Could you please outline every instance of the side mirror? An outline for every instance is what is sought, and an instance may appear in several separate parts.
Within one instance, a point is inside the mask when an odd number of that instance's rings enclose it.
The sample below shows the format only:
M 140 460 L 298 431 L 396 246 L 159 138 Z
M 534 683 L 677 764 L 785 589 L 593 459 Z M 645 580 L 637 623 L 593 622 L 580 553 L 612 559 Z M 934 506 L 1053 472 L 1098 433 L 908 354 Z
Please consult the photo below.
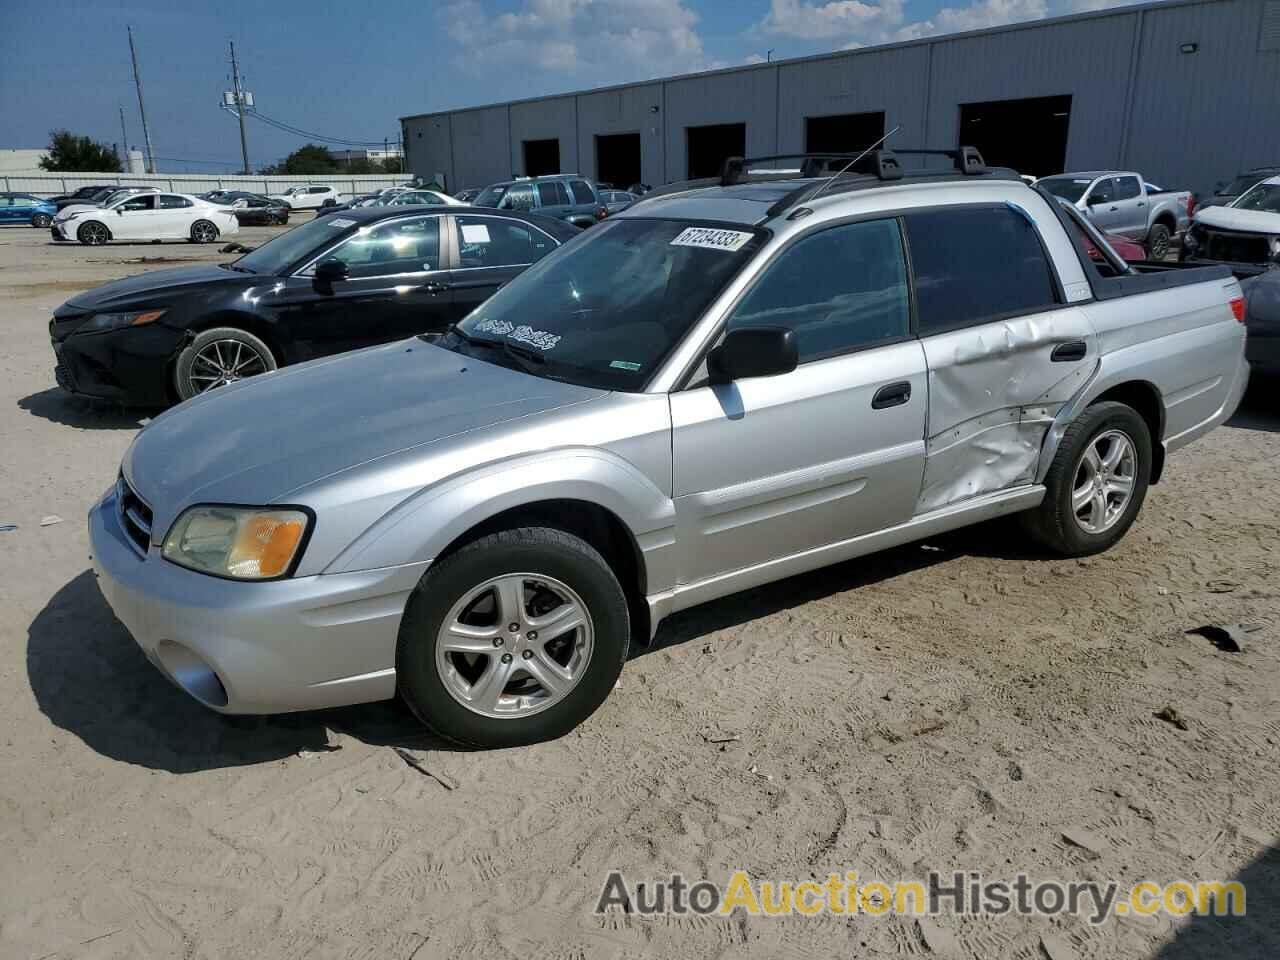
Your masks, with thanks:
M 780 375 L 793 371 L 799 362 L 794 332 L 790 328 L 770 326 L 730 330 L 721 344 L 714 348 L 708 355 L 708 371 L 712 383 L 723 383 L 746 378 Z
M 330 284 L 346 280 L 348 276 L 348 267 L 346 263 L 336 258 L 332 258 L 323 261 L 316 266 L 314 276 L 316 282 L 322 284 Z
M 1092 206 L 1107 202 L 1104 197 L 1098 194 L 1091 194 L 1086 200 L 1086 206 Z

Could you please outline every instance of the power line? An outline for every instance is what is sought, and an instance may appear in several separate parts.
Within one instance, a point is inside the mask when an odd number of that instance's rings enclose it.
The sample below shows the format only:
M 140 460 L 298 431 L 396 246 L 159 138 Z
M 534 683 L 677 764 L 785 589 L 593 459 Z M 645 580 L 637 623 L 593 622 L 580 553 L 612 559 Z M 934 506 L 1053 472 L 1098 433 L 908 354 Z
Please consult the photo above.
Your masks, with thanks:
M 302 129 L 290 124 L 266 116 L 255 108 L 247 110 L 247 115 L 283 131 L 318 141 L 350 146 L 365 147 L 377 147 L 383 145 L 384 141 L 362 141 L 354 139 L 341 138 L 324 135 Z

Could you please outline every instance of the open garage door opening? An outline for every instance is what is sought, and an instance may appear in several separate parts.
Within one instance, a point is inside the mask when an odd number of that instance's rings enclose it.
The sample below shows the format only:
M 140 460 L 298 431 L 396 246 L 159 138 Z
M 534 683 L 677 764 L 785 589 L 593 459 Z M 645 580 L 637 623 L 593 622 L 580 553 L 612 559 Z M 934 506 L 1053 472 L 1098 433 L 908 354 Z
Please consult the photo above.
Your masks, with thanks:
M 866 149 L 884 136 L 885 114 L 881 111 L 813 117 L 805 119 L 805 150 L 809 153 L 856 153 Z
M 976 146 L 988 165 L 1010 167 L 1020 173 L 1039 177 L 1064 172 L 1072 96 L 1067 95 L 967 104 L 961 104 L 959 145 Z
M 599 135 L 595 136 L 596 158 L 596 175 L 598 182 L 612 184 L 615 188 L 623 190 L 641 181 L 641 140 L 639 132 L 610 135 Z
M 524 172 L 526 176 L 540 176 L 560 173 L 559 139 L 544 139 L 542 140 L 527 140 L 523 142 Z
M 739 123 L 692 127 L 686 128 L 687 148 L 687 177 L 691 179 L 720 176 L 725 159 L 732 156 L 745 157 L 746 124 Z

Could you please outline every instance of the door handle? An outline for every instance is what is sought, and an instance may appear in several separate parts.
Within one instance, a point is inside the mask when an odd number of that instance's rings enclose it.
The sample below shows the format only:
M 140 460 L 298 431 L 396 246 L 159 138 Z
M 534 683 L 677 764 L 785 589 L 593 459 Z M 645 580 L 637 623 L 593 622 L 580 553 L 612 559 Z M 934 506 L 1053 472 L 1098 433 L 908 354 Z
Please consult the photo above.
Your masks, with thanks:
M 1087 344 L 1081 340 L 1058 343 L 1052 350 L 1051 357 L 1051 362 L 1072 362 L 1084 359 L 1087 353 Z
M 1143 207 L 1145 206 L 1145 202 L 1140 200 L 1137 204 L 1138 207 Z
M 1109 212 L 1114 212 L 1118 210 L 1118 207 L 1113 205 L 1109 208 Z
M 429 293 L 435 294 L 445 292 L 451 288 L 449 284 L 437 281 L 429 281 L 420 288 Z
M 871 405 L 873 409 L 882 409 L 907 403 L 911 396 L 911 384 L 905 380 L 884 386 L 875 392 Z

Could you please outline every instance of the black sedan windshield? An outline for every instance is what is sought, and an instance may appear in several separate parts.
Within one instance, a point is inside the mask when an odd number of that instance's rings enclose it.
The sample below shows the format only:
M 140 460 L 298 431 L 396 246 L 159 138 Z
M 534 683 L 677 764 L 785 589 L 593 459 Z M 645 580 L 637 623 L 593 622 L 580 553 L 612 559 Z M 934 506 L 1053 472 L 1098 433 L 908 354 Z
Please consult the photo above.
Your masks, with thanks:
M 602 223 L 518 277 L 470 314 L 440 345 L 500 362 L 511 359 L 533 374 L 606 389 L 639 391 L 711 301 L 757 250 L 765 235 L 749 228 L 666 220 L 620 219 Z
M 235 261 L 233 266 L 243 271 L 261 274 L 276 275 L 282 274 L 300 260 L 322 247 L 342 237 L 356 222 L 337 214 L 316 219 L 291 230 L 276 237 Z

